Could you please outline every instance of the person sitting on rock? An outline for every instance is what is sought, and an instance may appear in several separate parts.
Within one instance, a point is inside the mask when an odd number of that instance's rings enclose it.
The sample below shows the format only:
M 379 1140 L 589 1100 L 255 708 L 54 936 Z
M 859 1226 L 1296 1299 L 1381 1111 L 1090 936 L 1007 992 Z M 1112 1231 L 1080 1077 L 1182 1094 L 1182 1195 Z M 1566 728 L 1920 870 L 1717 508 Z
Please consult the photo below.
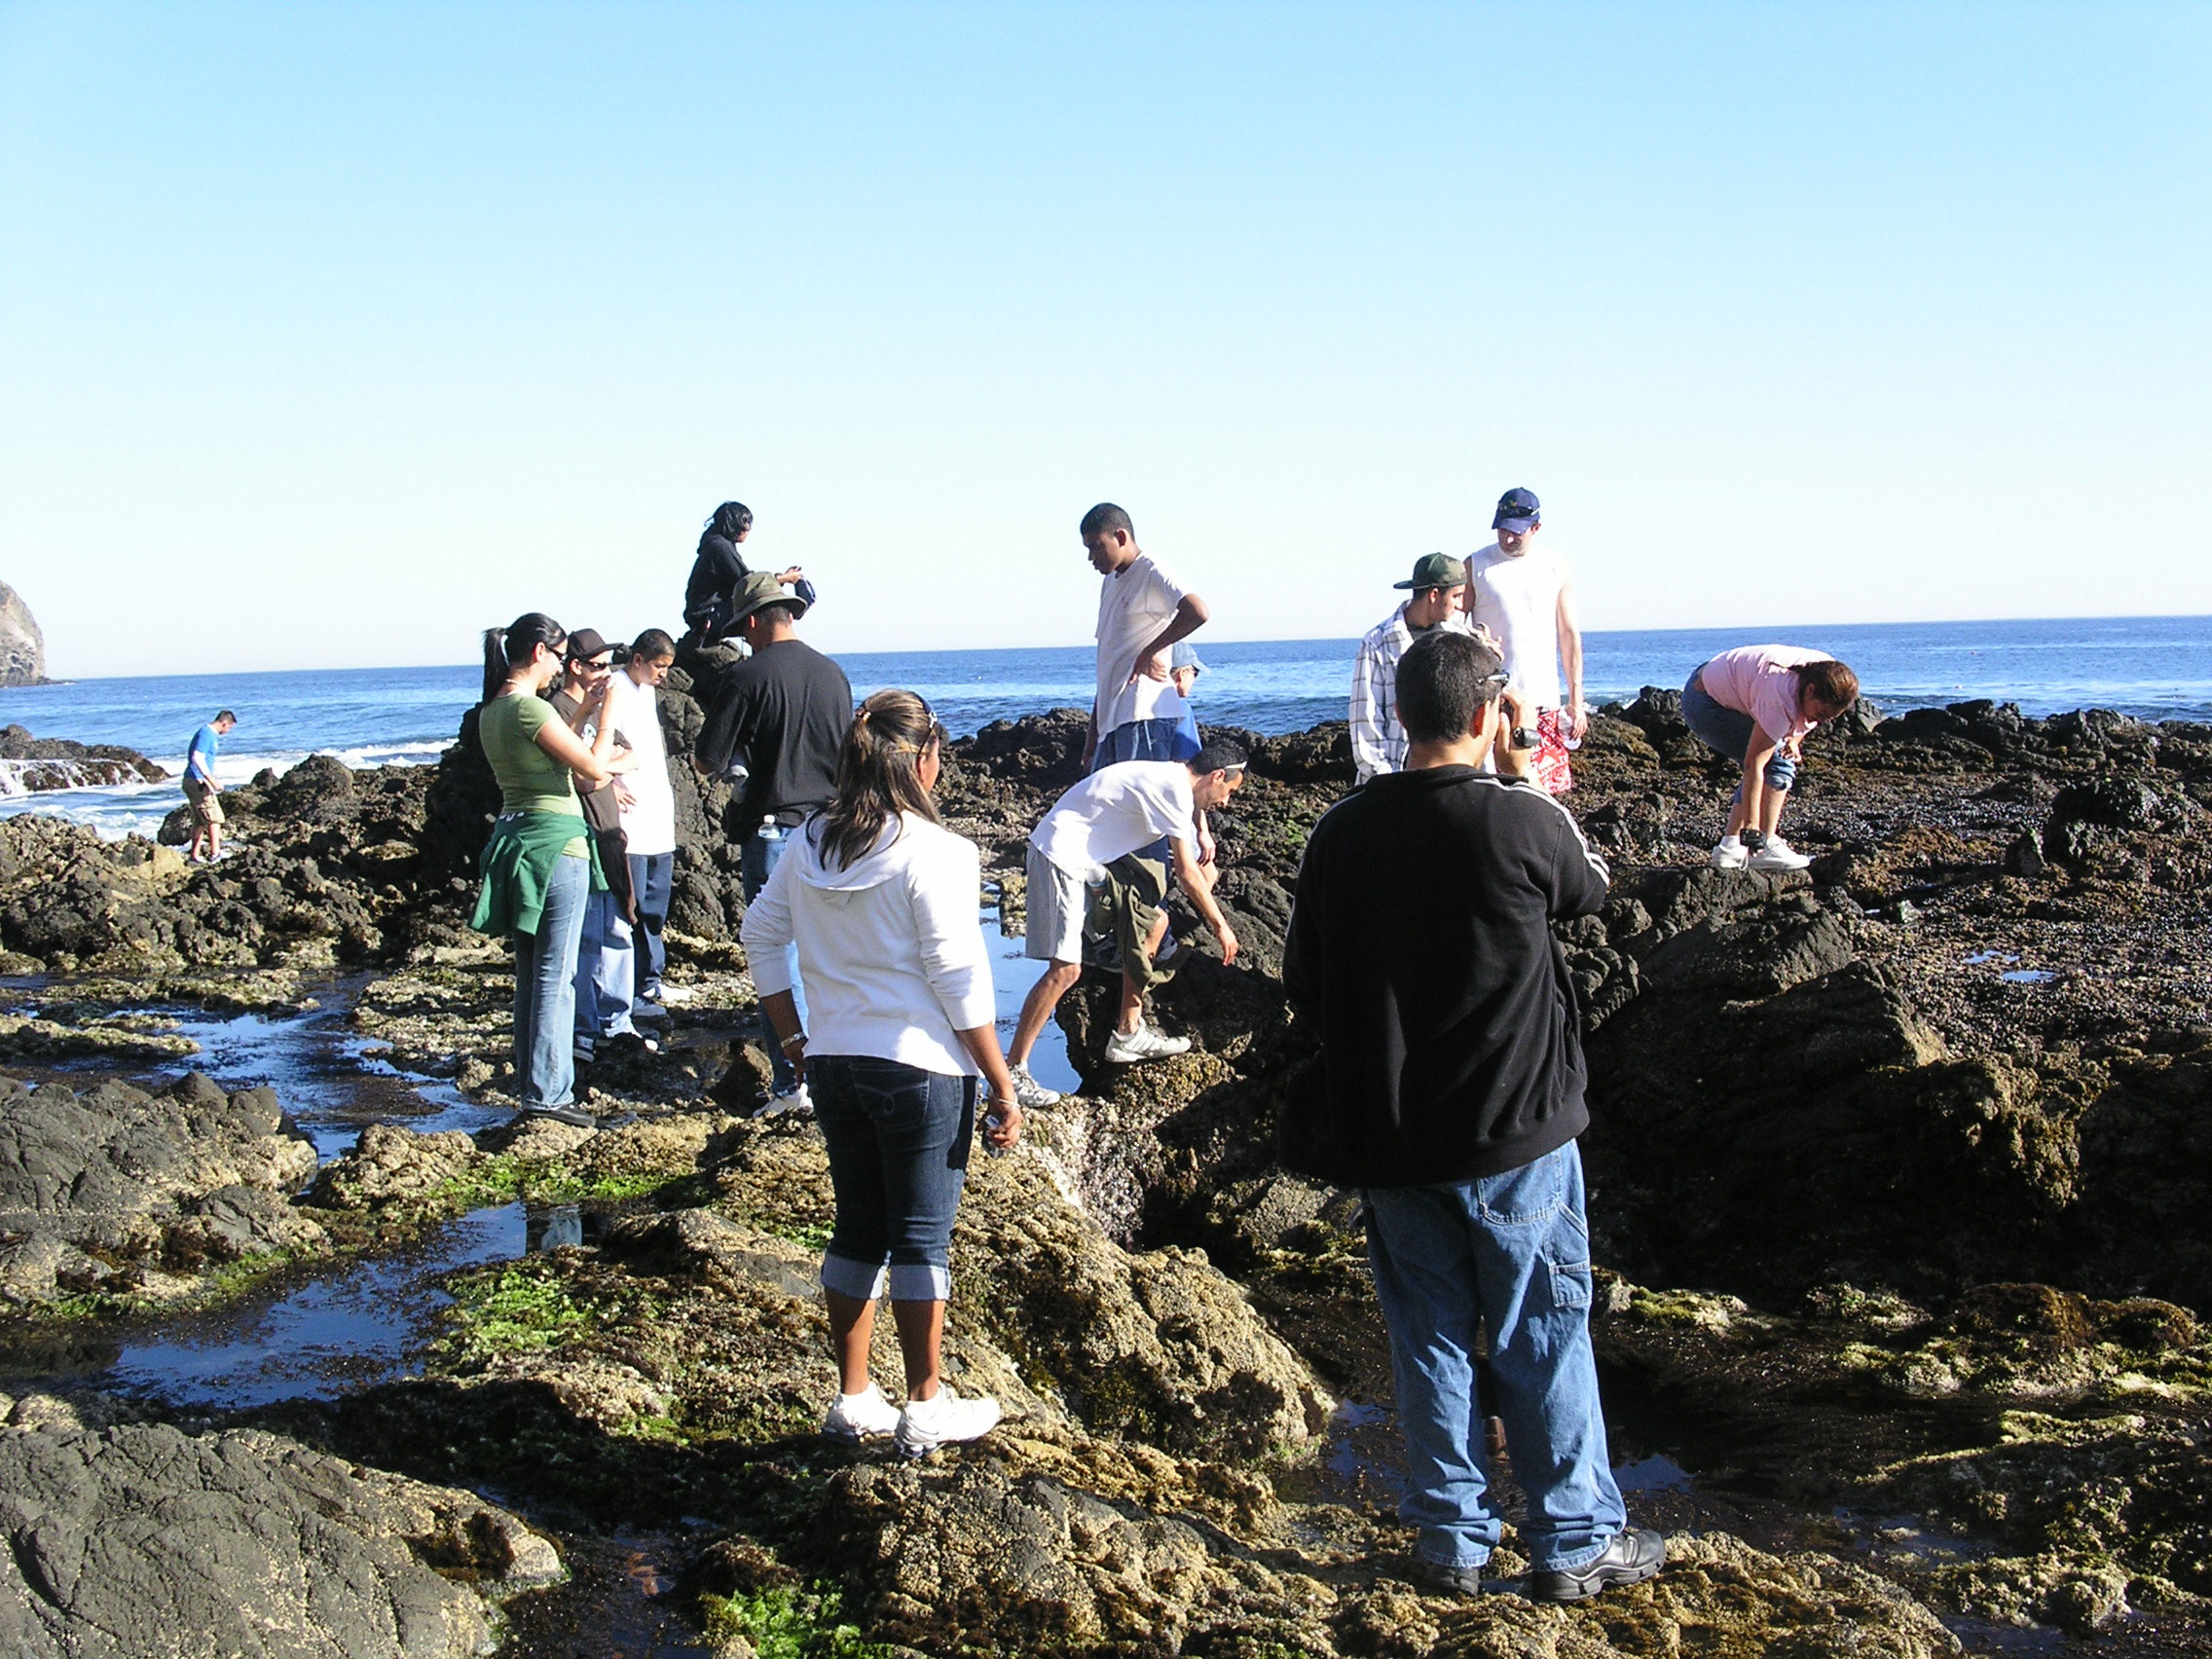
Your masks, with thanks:
M 220 832 L 225 820 L 214 770 L 221 739 L 235 727 L 238 717 L 226 708 L 213 720 L 197 729 L 190 743 L 181 786 L 192 814 L 193 831 L 186 858 L 189 863 L 201 859 L 203 846 L 206 863 L 220 859 Z
M 713 645 L 735 624 L 732 599 L 751 571 L 738 546 L 749 537 L 755 517 L 743 502 L 727 501 L 719 505 L 705 526 L 686 585 L 682 616 L 698 645 Z M 776 575 L 777 582 L 793 588 L 810 607 L 816 594 L 798 566 L 793 566 Z
M 1665 1558 L 1659 1534 L 1627 1528 L 1625 1504 L 1612 1475 L 1588 1323 L 1593 1284 L 1577 1136 L 1588 1124 L 1574 991 L 1550 924 L 1598 910 L 1610 877 L 1567 812 L 1530 778 L 1531 752 L 1503 745 L 1524 717 L 1497 652 L 1474 637 L 1436 629 L 1415 643 L 1398 664 L 1396 705 L 1410 740 L 1404 770 L 1375 777 L 1320 818 L 1305 849 L 1284 957 L 1284 982 L 1299 1020 L 1319 1039 L 1320 1056 L 1287 1091 L 1279 1126 L 1283 1161 L 1296 1171 L 1362 1192 L 1371 1269 L 1391 1345 L 1397 1420 L 1406 1443 L 1408 1481 L 1399 1515 L 1417 1529 L 1414 1572 L 1433 1589 L 1473 1597 L 1501 1532 L 1482 1441 L 1473 1356 L 1485 1325 L 1514 1471 L 1528 1496 L 1520 1539 L 1532 1564 L 1527 1590 L 1537 1599 L 1570 1601 L 1654 1575 Z
M 1812 862 L 1776 833 L 1779 819 L 1795 778 L 1804 737 L 1819 723 L 1841 717 L 1857 699 L 1860 685 L 1853 670 L 1821 651 L 1772 645 L 1741 647 L 1715 655 L 1693 672 L 1682 692 L 1682 715 L 1691 731 L 1709 746 L 1741 765 L 1742 773 L 1723 836 L 1710 857 L 1714 869 L 1800 870 Z
M 959 1399 L 939 1376 L 949 1245 L 975 1130 L 977 1074 L 991 1087 L 985 1132 L 994 1150 L 1010 1149 L 1019 1137 L 1022 1112 L 997 1040 L 992 968 L 980 925 L 979 853 L 974 844 L 941 827 L 932 799 L 945 735 L 925 701 L 907 690 L 884 690 L 863 702 L 840 752 L 834 799 L 806 821 L 745 915 L 740 933 L 780 1049 L 807 1081 L 829 1158 L 836 1214 L 821 1272 L 841 1384 L 822 1426 L 826 1436 L 853 1441 L 889 1433 L 909 1456 L 987 1433 L 1001 1415 L 994 1399 Z M 889 1290 L 906 1375 L 906 1406 L 895 1410 L 868 1374 L 876 1301 Z M 787 958 L 795 946 L 811 1008 L 803 1025 Z
M 1235 962 L 1239 941 L 1212 897 L 1213 874 L 1198 862 L 1197 814 L 1223 805 L 1243 780 L 1247 756 L 1233 742 L 1217 739 L 1186 761 L 1131 760 L 1104 766 L 1067 791 L 1048 813 L 1028 842 L 1025 956 L 1049 964 L 1024 1000 L 1009 1053 L 1022 1105 L 1050 1105 L 1060 1097 L 1031 1077 L 1026 1064 L 1047 1021 L 1082 973 L 1084 932 L 1093 890 L 1118 881 L 1127 901 L 1120 906 L 1121 1012 L 1103 1057 L 1111 1064 L 1133 1063 L 1184 1052 L 1190 1041 L 1152 1030 L 1143 1021 L 1144 991 L 1160 977 L 1153 965 L 1167 924 L 1163 907 L 1167 872 L 1151 852 L 1156 842 L 1168 840 L 1176 877 L 1221 943 L 1224 963 Z
M 567 632 L 548 615 L 527 612 L 507 628 L 484 633 L 484 697 L 476 718 L 479 743 L 501 791 L 502 808 L 479 860 L 483 880 L 470 925 L 479 932 L 508 934 L 514 946 L 513 1046 L 516 1086 L 523 1112 L 588 1128 L 597 1126 L 591 1114 L 573 1102 L 574 976 L 588 899 L 608 887 L 575 788 L 576 779 L 594 787 L 612 776 L 614 727 L 602 719 L 588 747 L 540 694 L 563 673 Z M 588 720 L 604 703 L 606 676 L 583 694 L 582 714 Z

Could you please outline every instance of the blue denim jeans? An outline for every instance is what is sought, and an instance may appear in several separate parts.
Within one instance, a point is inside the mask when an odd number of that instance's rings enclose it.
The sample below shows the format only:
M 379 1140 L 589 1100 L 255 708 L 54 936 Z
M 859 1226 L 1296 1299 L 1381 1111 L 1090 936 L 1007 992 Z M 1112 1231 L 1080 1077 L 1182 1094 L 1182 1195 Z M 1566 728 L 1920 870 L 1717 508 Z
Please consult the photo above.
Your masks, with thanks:
M 637 920 L 633 944 L 637 997 L 658 999 L 667 954 L 661 934 L 671 903 L 674 852 L 659 854 L 628 854 L 627 861 L 635 902 Z
M 893 1301 L 941 1301 L 949 1298 L 948 1249 L 975 1131 L 976 1079 L 944 1075 L 875 1056 L 810 1055 L 808 1074 L 816 1121 L 826 1143 L 835 1201 L 835 1222 L 820 1274 L 825 1288 L 862 1300 L 872 1300 L 888 1289 Z
M 1406 1444 L 1410 1479 L 1399 1515 L 1418 1529 L 1418 1551 L 1443 1566 L 1475 1567 L 1487 1562 L 1500 1535 L 1500 1519 L 1492 1505 L 1474 1362 L 1480 1332 L 1488 1326 L 1492 1371 L 1516 1474 L 1529 1496 L 1521 1536 L 1537 1571 L 1577 1567 L 1594 1559 L 1626 1524 L 1625 1506 L 1610 1469 L 1588 1322 L 1592 1284 L 1579 1148 L 1572 1141 L 1540 1159 L 1500 1175 L 1440 1186 L 1375 1188 L 1364 1193 L 1371 1266 L 1391 1339 L 1398 1422 Z
M 515 981 L 513 1023 L 514 1061 L 520 1097 L 526 1106 L 554 1106 L 571 1103 L 573 1083 L 572 1051 L 576 963 L 585 911 L 590 899 L 591 860 L 565 856 L 556 860 L 536 935 L 513 934 Z
M 799 827 L 787 827 L 768 823 L 747 839 L 741 851 L 740 873 L 745 898 L 749 904 L 759 895 L 786 850 L 801 831 Z M 767 1030 L 767 1046 L 771 1062 L 773 1090 L 780 1094 L 789 1092 L 797 1085 L 796 1073 L 771 1029 Z M 796 942 L 786 947 L 791 985 L 802 1030 L 807 1019 L 807 1007 L 800 978 Z
M 620 895 L 611 890 L 591 894 L 585 908 L 575 975 L 575 1036 L 585 1049 L 600 1040 L 636 1030 L 631 1014 L 635 973 L 632 930 Z
M 1695 673 L 1682 692 L 1682 714 L 1694 736 L 1742 766 L 1757 725 L 1751 716 L 1721 705 L 1704 690 Z M 1767 788 L 1781 794 L 1788 792 L 1793 784 L 1798 762 L 1777 750 L 1764 767 L 1763 777 Z M 1741 799 L 1742 787 L 1739 781 L 1737 798 Z
M 1187 753 L 1196 754 L 1195 750 L 1185 751 L 1178 741 L 1179 720 L 1171 718 L 1127 722 L 1100 736 L 1096 744 L 1091 768 L 1093 772 L 1107 765 L 1131 760 L 1172 760 L 1184 758 Z

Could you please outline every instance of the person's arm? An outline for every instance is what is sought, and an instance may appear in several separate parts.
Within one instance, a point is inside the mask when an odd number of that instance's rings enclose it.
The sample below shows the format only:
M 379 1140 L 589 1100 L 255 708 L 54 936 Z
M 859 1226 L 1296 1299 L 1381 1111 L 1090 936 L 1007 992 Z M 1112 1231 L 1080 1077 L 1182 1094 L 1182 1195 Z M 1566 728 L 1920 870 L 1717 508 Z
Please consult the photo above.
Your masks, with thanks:
M 1194 906 L 1220 941 L 1224 965 L 1235 963 L 1239 948 L 1237 938 L 1213 898 L 1211 881 L 1196 862 L 1191 842 L 1177 835 L 1171 842 L 1173 860 L 1177 876 Z
M 1218 876 L 1218 869 L 1214 868 L 1217 844 L 1211 831 L 1207 812 L 1200 810 L 1195 813 L 1195 822 L 1198 834 L 1197 845 L 1197 864 L 1208 872 L 1209 881 Z
M 1588 719 L 1584 698 L 1582 642 L 1572 580 L 1563 579 L 1557 606 L 1558 648 L 1567 689 L 1567 713 L 1571 736 L 1578 741 L 1587 733 Z
M 795 858 L 781 859 L 756 897 L 746 906 L 740 927 L 740 937 L 756 988 L 765 1009 L 770 993 L 788 993 L 793 989 L 789 946 L 794 941 L 791 898 L 796 864 Z M 796 1028 L 795 1006 L 792 1025 Z
M 1553 890 L 1549 911 L 1553 919 L 1564 919 L 1595 913 L 1603 904 L 1609 888 L 1610 873 L 1604 858 L 1588 844 L 1571 813 L 1546 795 L 1543 803 L 1553 814 Z
M 1496 724 L 1490 756 L 1498 775 L 1515 779 L 1525 779 L 1530 775 L 1533 756 L 1531 750 L 1515 747 L 1512 741 L 1512 730 L 1523 725 L 1529 713 L 1521 704 L 1516 693 L 1509 688 L 1500 691 L 1497 704 Z
M 1088 723 L 1082 757 L 1082 768 L 1087 775 L 1090 769 L 1098 739 L 1098 722 L 1095 699 Z
M 608 779 L 614 733 L 611 722 L 601 720 L 592 744 L 588 748 L 569 725 L 555 715 L 538 727 L 534 739 L 538 747 L 587 784 L 596 785 Z M 597 695 L 585 704 L 586 712 L 596 711 L 603 698 Z
M 983 1076 L 989 1092 L 988 1111 L 998 1122 L 984 1126 L 985 1137 L 994 1148 L 1010 1149 L 1019 1141 L 1024 1116 L 1016 1099 L 1011 1073 L 999 1045 L 995 1023 L 988 1023 L 955 1032 Z
M 1315 842 L 1309 837 L 1295 884 L 1292 911 L 1284 945 L 1282 977 L 1287 996 L 1301 1019 L 1316 1020 L 1320 1017 L 1323 983 L 1320 966 L 1325 957 L 1315 878 Z
M 1133 684 L 1140 676 L 1163 682 L 1169 678 L 1169 653 L 1173 645 L 1195 632 L 1210 618 L 1204 600 L 1195 593 L 1187 593 L 1178 603 L 1175 612 L 1159 634 L 1138 653 L 1127 682 Z
M 734 754 L 751 743 L 756 717 L 755 701 L 749 694 L 743 682 L 725 685 L 710 709 L 693 751 L 693 767 L 706 776 L 717 776 L 726 771 Z
M 1376 774 L 1387 769 L 1383 721 L 1389 711 L 1389 699 L 1382 684 L 1381 655 L 1363 640 L 1357 654 L 1349 708 L 1350 744 L 1355 764 L 1355 782 L 1363 784 Z
M 979 856 L 972 845 L 942 847 L 941 855 L 936 848 L 919 853 L 906 877 L 908 907 L 924 976 L 946 1019 L 957 1032 L 977 1028 L 995 1031 L 996 1009 L 989 952 L 980 926 Z

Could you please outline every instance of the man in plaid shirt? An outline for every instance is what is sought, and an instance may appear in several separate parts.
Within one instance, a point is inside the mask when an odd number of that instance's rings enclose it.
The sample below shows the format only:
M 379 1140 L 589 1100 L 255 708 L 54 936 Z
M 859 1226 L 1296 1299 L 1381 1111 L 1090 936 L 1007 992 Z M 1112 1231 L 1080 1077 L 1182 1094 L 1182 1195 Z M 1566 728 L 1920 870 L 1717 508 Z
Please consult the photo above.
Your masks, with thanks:
M 1467 574 L 1463 561 L 1434 552 L 1418 560 L 1411 579 L 1393 584 L 1397 590 L 1411 590 L 1411 597 L 1362 639 L 1356 660 L 1349 709 L 1350 737 L 1358 783 L 1363 784 L 1378 773 L 1402 770 L 1409 743 L 1395 708 L 1396 665 L 1415 638 L 1436 627 L 1457 632 L 1472 631 L 1462 608 Z

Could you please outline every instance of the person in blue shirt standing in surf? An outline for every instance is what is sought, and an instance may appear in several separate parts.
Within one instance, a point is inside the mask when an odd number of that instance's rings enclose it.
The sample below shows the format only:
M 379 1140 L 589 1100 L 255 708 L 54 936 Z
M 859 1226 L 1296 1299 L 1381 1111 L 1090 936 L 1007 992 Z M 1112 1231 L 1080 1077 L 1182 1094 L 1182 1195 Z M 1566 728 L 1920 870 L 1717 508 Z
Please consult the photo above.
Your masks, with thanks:
M 222 736 L 227 735 L 237 724 L 237 716 L 227 708 L 196 731 L 190 742 L 183 781 L 183 791 L 192 815 L 193 832 L 187 854 L 188 863 L 200 860 L 203 842 L 205 862 L 214 863 L 220 856 L 220 830 L 224 820 L 214 769 Z

